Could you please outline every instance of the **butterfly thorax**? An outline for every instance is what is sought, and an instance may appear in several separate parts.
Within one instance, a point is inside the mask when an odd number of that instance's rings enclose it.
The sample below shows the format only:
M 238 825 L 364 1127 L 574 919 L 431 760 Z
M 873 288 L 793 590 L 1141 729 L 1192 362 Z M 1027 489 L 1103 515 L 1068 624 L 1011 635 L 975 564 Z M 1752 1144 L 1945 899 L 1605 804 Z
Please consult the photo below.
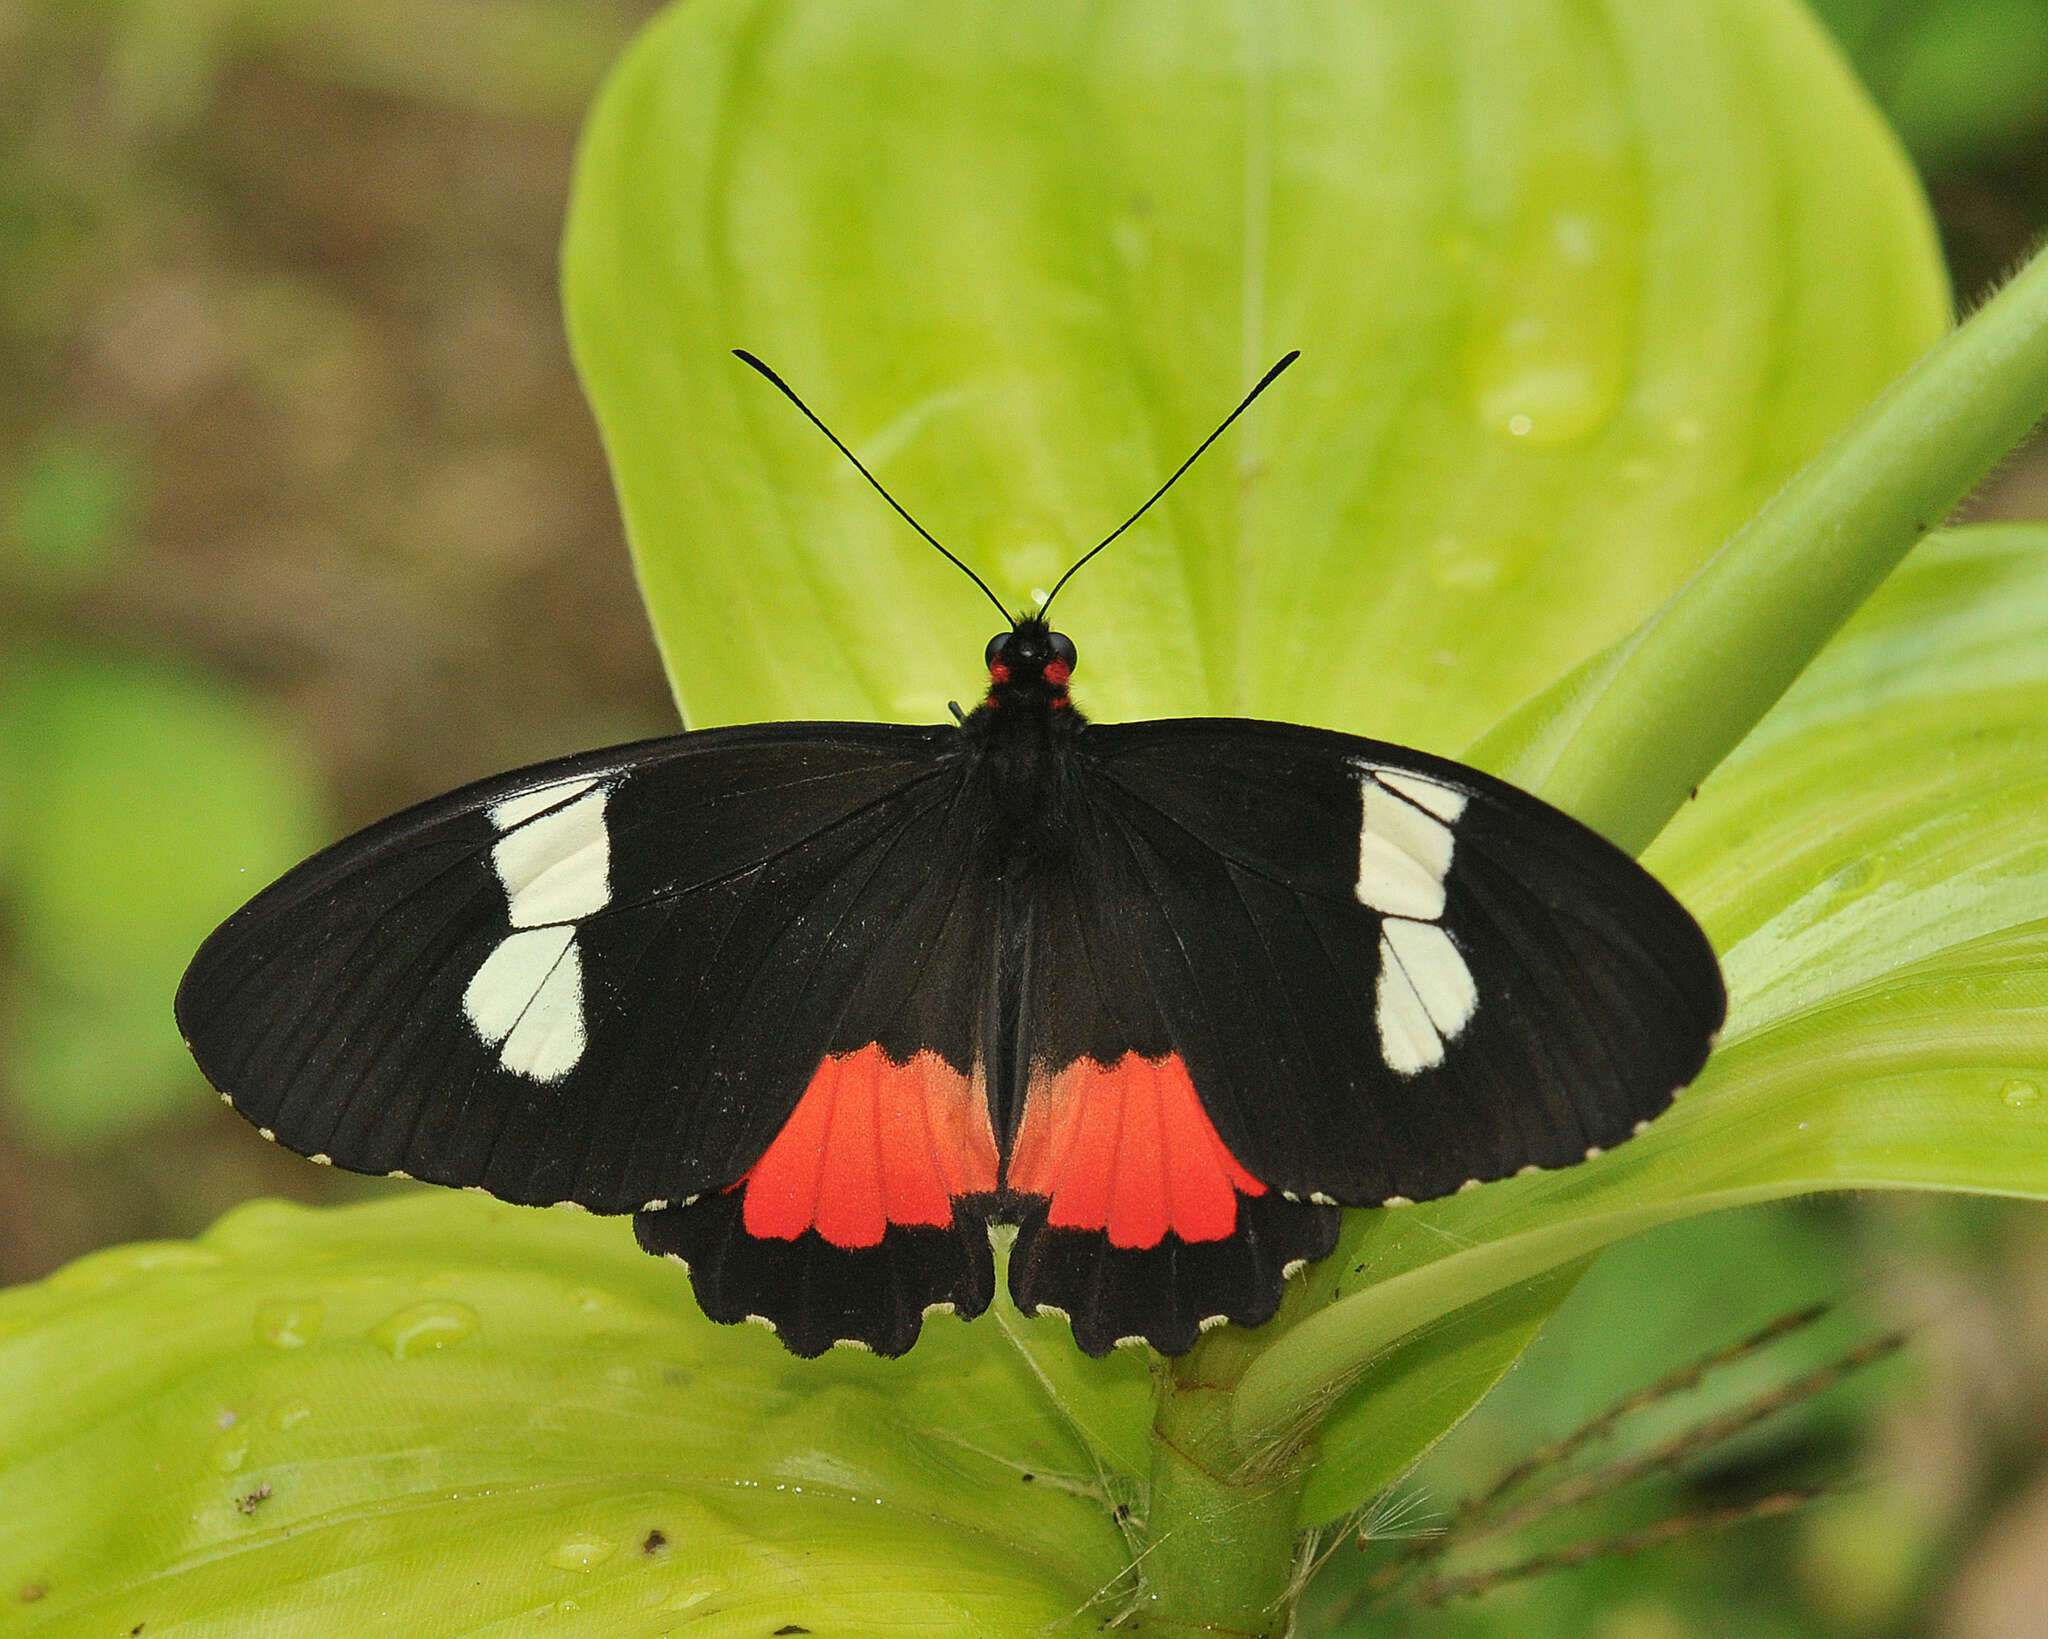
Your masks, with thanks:
M 1076 658 L 1072 643 L 1040 620 L 1026 617 L 987 646 L 988 694 L 963 723 L 988 798 L 997 854 L 1005 866 L 1014 866 L 1057 847 L 1066 830 L 1063 799 L 1073 739 L 1087 721 L 1072 704 L 1068 687 Z

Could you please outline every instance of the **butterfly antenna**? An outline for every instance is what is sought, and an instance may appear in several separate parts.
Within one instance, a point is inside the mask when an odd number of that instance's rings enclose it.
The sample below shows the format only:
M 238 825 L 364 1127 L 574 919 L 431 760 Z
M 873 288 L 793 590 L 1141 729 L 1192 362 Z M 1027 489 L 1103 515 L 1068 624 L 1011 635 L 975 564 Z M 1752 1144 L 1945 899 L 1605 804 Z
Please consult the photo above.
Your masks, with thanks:
M 734 348 L 734 355 L 761 375 L 793 403 L 800 412 L 827 437 L 894 511 L 929 544 L 964 573 L 995 605 L 1002 616 L 1014 629 L 1015 620 L 983 580 L 959 558 L 944 546 L 899 503 L 852 451 L 804 402 L 790 386 L 766 363 L 746 350 Z
M 1043 617 L 1060 590 L 1079 569 L 1130 528 L 1165 494 L 1194 463 L 1275 380 L 1301 356 L 1297 348 L 1289 352 L 1272 366 L 1236 407 L 1153 494 L 1126 520 L 1073 564 L 1059 579 L 1040 607 L 1039 616 Z

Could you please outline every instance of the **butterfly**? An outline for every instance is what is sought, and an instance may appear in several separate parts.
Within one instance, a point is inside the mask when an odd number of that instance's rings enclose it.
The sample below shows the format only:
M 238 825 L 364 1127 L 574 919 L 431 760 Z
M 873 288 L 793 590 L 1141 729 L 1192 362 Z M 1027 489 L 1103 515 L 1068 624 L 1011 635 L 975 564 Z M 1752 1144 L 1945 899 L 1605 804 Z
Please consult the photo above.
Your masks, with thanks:
M 1219 717 L 1093 724 L 1072 701 L 1077 648 L 1046 619 L 1061 585 L 1165 493 L 1172 480 L 987 644 L 985 697 L 941 726 L 800 722 L 695 731 L 562 759 L 482 781 L 384 820 L 295 868 L 223 924 L 195 956 L 175 1002 L 181 1029 L 208 1079 L 264 1135 L 320 1163 L 483 1190 L 507 1201 L 633 1215 L 640 1245 L 684 1264 L 707 1316 L 766 1322 L 797 1355 L 849 1343 L 901 1355 L 933 1311 L 979 1315 L 995 1295 L 992 1226 L 1014 1225 L 1007 1284 L 1022 1312 L 1058 1311 L 1090 1355 L 1133 1341 L 1178 1354 L 1213 1324 L 1267 1322 L 1292 1271 L 1333 1251 L 1342 1207 L 1416 1202 L 1521 1171 L 1576 1163 L 1640 1131 L 1701 1068 L 1726 1009 L 1720 971 L 1704 934 L 1672 896 L 1627 855 L 1569 816 L 1485 773 L 1424 752 L 1312 727 Z M 917 532 L 1000 600 L 902 508 L 773 370 L 741 353 L 820 428 Z M 1297 356 L 1288 354 L 1174 474 L 1176 479 Z

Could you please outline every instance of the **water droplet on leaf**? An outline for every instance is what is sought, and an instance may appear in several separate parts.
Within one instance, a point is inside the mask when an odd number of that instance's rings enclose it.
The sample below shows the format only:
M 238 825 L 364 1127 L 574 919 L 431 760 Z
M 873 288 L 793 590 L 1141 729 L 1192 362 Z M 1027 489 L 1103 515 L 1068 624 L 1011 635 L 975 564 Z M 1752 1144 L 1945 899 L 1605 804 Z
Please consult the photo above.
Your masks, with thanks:
M 278 1349 L 287 1350 L 303 1347 L 317 1336 L 323 1315 L 322 1307 L 317 1301 L 301 1302 L 274 1302 L 261 1305 L 256 1312 L 254 1327 L 258 1340 Z
M 616 1553 L 617 1543 L 600 1535 L 589 1533 L 570 1538 L 550 1549 L 544 1557 L 547 1563 L 559 1569 L 587 1572 Z
M 370 1330 L 368 1337 L 396 1358 L 401 1360 L 449 1346 L 469 1336 L 480 1325 L 477 1313 L 465 1304 L 439 1300 L 419 1303 L 398 1311 Z
M 730 1583 L 724 1577 L 713 1574 L 701 1574 L 679 1584 L 663 1603 L 661 1608 L 668 1611 L 680 1611 L 689 1609 L 702 1603 L 727 1589 Z

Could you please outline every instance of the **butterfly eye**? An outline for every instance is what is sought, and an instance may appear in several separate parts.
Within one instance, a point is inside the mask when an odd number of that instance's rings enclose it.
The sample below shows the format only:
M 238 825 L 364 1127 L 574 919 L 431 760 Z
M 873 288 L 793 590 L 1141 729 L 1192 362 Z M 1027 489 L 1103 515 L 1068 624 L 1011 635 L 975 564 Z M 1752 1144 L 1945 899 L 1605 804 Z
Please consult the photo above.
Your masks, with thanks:
M 985 664 L 993 667 L 1002 656 L 1013 634 L 1009 632 L 1002 632 L 990 639 L 985 652 Z
M 1064 633 L 1054 632 L 1049 634 L 1051 648 L 1057 661 L 1065 665 L 1070 674 L 1077 664 L 1077 652 L 1071 640 Z

